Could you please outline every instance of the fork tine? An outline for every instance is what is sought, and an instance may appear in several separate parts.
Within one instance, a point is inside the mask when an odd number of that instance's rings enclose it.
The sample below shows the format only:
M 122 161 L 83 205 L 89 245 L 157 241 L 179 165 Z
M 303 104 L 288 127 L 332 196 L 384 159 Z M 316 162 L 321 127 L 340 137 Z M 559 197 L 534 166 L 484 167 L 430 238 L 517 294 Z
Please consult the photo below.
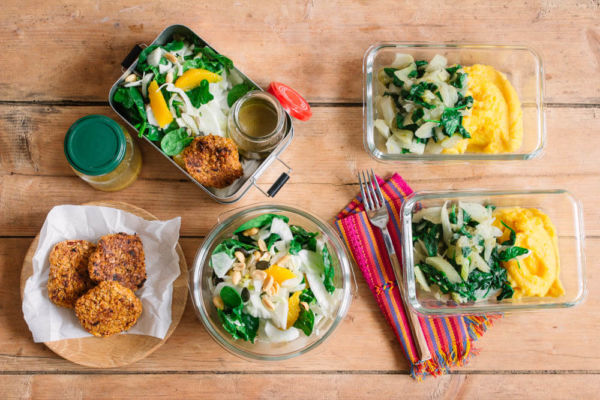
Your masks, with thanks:
M 367 186 L 374 203 L 376 209 L 381 208 L 382 206 L 376 193 L 376 190 L 374 186 L 372 178 L 370 177 L 368 172 L 365 172 L 368 178 L 368 182 Z
M 371 170 L 371 176 L 372 182 L 374 182 L 375 183 L 377 196 L 379 197 L 380 203 L 382 206 L 385 205 L 385 199 L 384 197 L 381 189 L 376 176 L 375 175 L 372 169 Z
M 360 190 L 362 198 L 363 204 L 365 207 L 365 209 L 368 209 L 368 206 L 365 192 L 360 172 L 357 173 L 359 184 Z
M 373 201 L 371 197 L 371 194 L 369 190 L 367 182 L 368 182 L 365 176 L 364 171 L 359 172 L 359 183 L 361 187 L 361 191 L 363 198 L 363 203 L 367 211 L 374 209 Z

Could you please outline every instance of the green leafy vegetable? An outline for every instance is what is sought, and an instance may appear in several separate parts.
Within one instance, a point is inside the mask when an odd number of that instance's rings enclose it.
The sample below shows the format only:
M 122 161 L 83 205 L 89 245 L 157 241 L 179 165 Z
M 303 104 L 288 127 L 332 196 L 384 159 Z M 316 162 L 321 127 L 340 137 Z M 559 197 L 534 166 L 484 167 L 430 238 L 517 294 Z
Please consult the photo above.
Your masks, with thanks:
M 316 236 L 319 234 L 316 232 L 308 232 L 300 226 L 295 225 L 291 225 L 290 229 L 293 235 L 293 239 L 290 244 L 290 254 L 296 254 L 304 248 L 312 251 L 316 251 Z
M 301 307 L 299 316 L 293 326 L 303 331 L 306 336 L 310 336 L 312 333 L 314 325 L 314 312 L 310 309 L 306 310 Z
M 529 253 L 529 250 L 525 248 L 517 246 L 513 246 L 500 252 L 499 257 L 500 261 L 508 261 L 513 259 L 519 256 L 524 255 Z
M 229 107 L 231 107 L 237 100 L 248 92 L 254 89 L 254 87 L 246 83 L 242 83 L 232 87 L 227 96 L 227 102 Z
M 242 339 L 246 341 L 254 342 L 257 334 L 259 323 L 259 319 L 248 314 L 242 311 L 242 306 L 240 306 L 226 311 L 222 310 L 217 310 L 224 329 L 235 339 Z
M 289 222 L 289 218 L 285 216 L 276 214 L 263 214 L 248 221 L 247 221 L 235 230 L 236 234 L 255 227 L 260 229 L 269 227 L 271 223 L 274 218 L 278 218 L 282 220 L 287 223 Z
M 510 231 L 510 238 L 502 243 L 502 245 L 506 245 L 511 246 L 515 245 L 516 241 L 516 232 L 509 226 L 503 221 L 500 223 Z
M 332 263 L 332 259 L 327 247 L 327 245 L 323 245 L 322 255 L 324 267 L 324 278 L 323 282 L 326 289 L 329 293 L 333 293 L 335 291 L 335 287 L 333 283 L 334 274 L 335 274 L 334 268 Z
M 314 294 L 310 288 L 305 288 L 302 292 L 299 298 L 300 302 L 306 302 L 307 304 L 311 304 L 316 303 L 316 299 L 314 295 Z
M 243 304 L 242 297 L 238 294 L 236 290 L 228 286 L 224 286 L 221 290 L 220 295 L 225 305 L 230 308 L 235 308 Z
M 179 154 L 194 140 L 188 134 L 184 128 L 180 128 L 169 132 L 162 138 L 160 143 L 162 149 L 164 153 L 170 156 L 174 156 Z
M 136 122 L 143 122 L 147 120 L 147 117 L 142 96 L 136 87 L 119 87 L 115 92 L 113 99 L 115 102 L 121 104 L 131 118 Z
M 184 42 L 182 41 L 175 40 L 171 42 L 164 45 L 163 47 L 166 51 L 171 52 L 178 51 L 184 48 Z
M 209 88 L 209 82 L 205 79 L 201 81 L 200 85 L 186 92 L 190 101 L 194 107 L 198 108 L 202 105 L 205 104 L 214 99 L 214 96 L 210 93 Z
M 268 250 L 272 250 L 271 249 L 275 242 L 276 242 L 281 239 L 280 235 L 272 232 L 265 242 L 267 246 Z
M 239 249 L 243 249 L 249 251 L 257 250 L 259 248 L 256 245 L 242 242 L 233 238 L 229 238 L 224 240 L 216 246 L 212 254 L 216 254 L 221 252 L 225 252 L 231 258 L 233 258 L 235 251 Z

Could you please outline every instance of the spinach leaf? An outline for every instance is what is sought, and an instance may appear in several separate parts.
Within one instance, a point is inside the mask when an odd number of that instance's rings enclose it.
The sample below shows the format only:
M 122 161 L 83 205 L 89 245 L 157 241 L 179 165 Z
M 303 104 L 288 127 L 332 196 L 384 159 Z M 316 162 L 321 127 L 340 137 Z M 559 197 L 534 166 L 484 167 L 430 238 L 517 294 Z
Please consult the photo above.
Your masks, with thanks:
M 139 132 L 139 138 L 144 136 L 153 141 L 158 141 L 162 139 L 163 135 L 162 131 L 159 128 L 144 121 L 142 124 L 137 124 L 136 127 Z
M 115 102 L 121 104 L 131 119 L 135 122 L 143 122 L 147 120 L 144 102 L 142 96 L 136 87 L 119 87 L 115 92 L 113 99 Z
M 391 68 L 384 68 L 384 71 L 388 77 L 393 78 L 395 75 L 395 71 L 399 70 L 397 68 L 393 68 L 389 67 Z
M 419 68 L 424 67 L 428 65 L 428 62 L 424 60 L 418 60 L 416 61 L 415 62 L 415 63 L 418 69 Z
M 444 133 L 449 137 L 453 135 L 461 124 L 462 122 L 462 116 L 456 110 L 446 109 L 443 113 L 441 117 L 441 125 L 444 126 Z
M 515 245 L 516 241 L 516 232 L 509 226 L 503 221 L 500 223 L 510 231 L 510 238 L 502 243 L 502 245 L 513 246 Z
M 500 252 L 499 257 L 500 261 L 508 261 L 513 259 L 519 256 L 529 253 L 528 249 L 517 246 L 514 246 Z
M 312 333 L 314 325 L 314 314 L 311 309 L 307 310 L 301 307 L 300 315 L 296 321 L 293 326 L 303 331 L 306 336 L 310 336 Z
M 291 225 L 290 229 L 293 235 L 293 239 L 290 244 L 290 254 L 296 254 L 304 248 L 308 249 L 312 251 L 316 251 L 316 236 L 319 234 L 316 232 L 308 232 L 303 228 L 299 226 L 295 225 Z
M 424 110 L 421 108 L 417 108 L 413 113 L 411 117 L 411 120 L 415 123 L 424 117 Z
M 150 66 L 147 62 L 147 58 L 150 53 L 160 46 L 156 45 L 151 45 L 142 50 L 138 58 L 138 62 L 136 68 L 137 69 L 142 72 L 147 71 L 151 71 L 155 72 L 155 75 L 158 75 L 158 70 L 156 67 Z
M 203 104 L 205 104 L 214 99 L 214 96 L 210 93 L 209 88 L 209 81 L 205 79 L 201 81 L 199 86 L 186 92 L 190 101 L 195 108 L 199 108 Z
M 305 288 L 302 292 L 299 298 L 300 302 L 305 302 L 308 304 L 312 304 L 316 302 L 316 298 L 315 298 L 314 294 L 310 288 Z
M 325 244 L 322 251 L 322 255 L 324 267 L 324 277 L 323 282 L 326 289 L 329 293 L 333 293 L 335 291 L 335 287 L 333 283 L 333 280 L 335 272 L 333 267 L 332 262 L 331 256 L 326 245 Z
M 453 80 L 450 81 L 450 84 L 455 87 L 461 89 L 466 85 L 467 81 L 467 74 L 458 72 Z
M 449 214 L 449 222 L 453 224 L 455 224 L 458 222 L 457 219 L 456 206 L 457 205 L 453 204 L 451 210 L 451 211 Z
M 229 257 L 233 258 L 235 251 L 239 249 L 243 249 L 249 251 L 257 250 L 258 248 L 256 245 L 242 242 L 236 239 L 229 238 L 231 239 L 226 239 L 216 246 L 212 254 L 216 254 L 221 252 L 225 252 Z
M 259 319 L 248 314 L 242 311 L 242 306 L 240 306 L 226 311 L 217 309 L 218 314 L 225 330 L 235 339 L 245 339 L 243 340 L 254 342 L 258 329 L 259 323 Z
M 243 304 L 242 298 L 237 292 L 236 290 L 228 286 L 226 286 L 221 289 L 220 296 L 226 306 L 230 308 L 235 308 Z
M 281 239 L 280 235 L 272 232 L 265 242 L 267 246 L 268 250 L 272 250 L 271 249 L 275 242 L 276 242 Z
M 169 52 L 181 50 L 184 46 L 184 45 L 183 41 L 181 41 L 175 40 L 171 42 L 164 45 L 163 48 L 167 51 Z
M 466 210 L 462 209 L 463 213 L 463 223 L 465 224 L 469 224 L 471 221 L 471 217 L 469 213 Z
M 180 154 L 193 140 L 193 138 L 189 136 L 184 128 L 180 128 L 169 132 L 161 139 L 160 145 L 164 153 L 170 156 L 174 156 Z
M 463 67 L 459 64 L 457 64 L 453 66 L 445 69 L 451 75 L 455 74 L 458 70 L 462 68 Z
M 417 239 L 421 239 L 427 251 L 428 255 L 432 257 L 437 255 L 438 251 L 438 247 L 441 239 L 441 225 L 432 223 L 428 221 L 424 221 L 424 223 L 421 228 L 422 229 L 416 231 L 416 234 L 413 235 L 413 240 Z
M 247 221 L 235 230 L 236 234 L 255 227 L 260 229 L 268 227 L 271 223 L 274 218 L 278 218 L 282 220 L 287 223 L 289 222 L 289 218 L 285 216 L 276 214 L 264 214 Z
M 207 46 L 199 47 L 200 48 L 195 49 L 196 54 L 201 53 L 204 63 L 204 67 L 209 70 L 213 72 L 220 72 L 224 69 L 228 71 L 233 67 L 233 62 L 228 58 L 215 52 L 213 49 Z
M 246 83 L 242 83 L 232 87 L 227 96 L 227 102 L 229 107 L 233 107 L 231 106 L 241 97 L 254 88 L 250 85 Z

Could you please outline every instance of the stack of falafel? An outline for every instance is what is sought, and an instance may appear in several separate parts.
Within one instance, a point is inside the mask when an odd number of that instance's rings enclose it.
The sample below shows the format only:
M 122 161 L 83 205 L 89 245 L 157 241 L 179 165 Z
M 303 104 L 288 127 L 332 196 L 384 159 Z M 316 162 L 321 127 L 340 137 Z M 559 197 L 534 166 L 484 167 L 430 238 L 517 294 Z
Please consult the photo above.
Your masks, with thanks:
M 146 279 L 145 258 L 142 241 L 137 234 L 116 233 L 101 237 L 96 245 L 84 240 L 69 240 L 57 243 L 49 255 L 50 270 L 47 287 L 49 299 L 59 307 L 74 308 L 76 316 L 84 329 L 96 337 L 105 337 L 128 330 L 136 323 L 142 312 L 142 303 L 134 292 L 142 287 Z

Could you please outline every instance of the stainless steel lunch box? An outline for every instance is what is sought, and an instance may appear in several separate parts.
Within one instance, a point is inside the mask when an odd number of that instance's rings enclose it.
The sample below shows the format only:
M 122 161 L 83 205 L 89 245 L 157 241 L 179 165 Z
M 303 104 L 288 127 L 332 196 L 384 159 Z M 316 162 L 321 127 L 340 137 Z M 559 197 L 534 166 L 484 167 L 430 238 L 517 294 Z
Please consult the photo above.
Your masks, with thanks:
M 266 197 L 274 197 L 277 193 L 289 179 L 291 168 L 278 157 L 289 145 L 293 137 L 293 122 L 291 116 L 286 112 L 288 130 L 279 144 L 260 164 L 250 176 L 239 178 L 243 181 L 235 184 L 239 185 L 233 193 L 223 194 L 222 190 L 206 187 L 202 185 L 191 176 L 170 157 L 164 154 L 159 145 L 145 137 L 143 138 L 151 145 L 176 168 L 216 201 L 220 203 L 232 203 L 237 201 L 253 186 L 257 187 Z M 133 72 L 137 64 L 139 55 L 144 45 L 136 45 L 121 63 L 124 72 L 112 86 L 109 93 L 109 103 L 112 109 L 136 132 L 138 131 L 120 110 L 118 106 L 113 102 L 113 95 L 124 79 Z M 195 38 L 199 43 L 210 47 L 215 50 L 191 29 L 182 25 L 171 25 L 161 32 L 151 44 L 163 45 L 171 40 L 174 35 L 181 35 L 190 39 Z M 275 160 L 279 161 L 286 169 L 273 184 L 270 188 L 265 191 L 258 186 L 257 181 L 264 171 L 268 169 Z M 259 88 L 257 84 L 239 70 L 234 67 L 238 74 L 247 82 Z

